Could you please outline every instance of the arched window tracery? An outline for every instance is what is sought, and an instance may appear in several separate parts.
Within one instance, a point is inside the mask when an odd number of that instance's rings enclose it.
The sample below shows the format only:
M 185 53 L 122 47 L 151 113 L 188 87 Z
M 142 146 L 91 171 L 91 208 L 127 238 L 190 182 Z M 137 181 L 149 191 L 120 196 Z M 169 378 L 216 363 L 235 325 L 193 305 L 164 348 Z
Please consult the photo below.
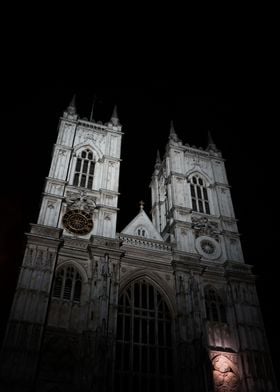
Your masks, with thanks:
M 193 211 L 195 211 L 203 213 L 210 214 L 208 195 L 206 184 L 203 178 L 197 174 L 194 174 L 190 179 L 190 186 L 192 203 L 192 207 Z
M 172 391 L 173 362 L 172 343 L 172 320 L 171 315 L 165 300 L 157 288 L 144 279 L 131 282 L 122 293 L 119 298 L 118 311 L 116 345 L 115 372 L 115 379 L 116 391 L 128 390 L 129 391 L 151 390 Z
M 58 269 L 55 276 L 53 291 L 53 297 L 58 299 L 75 302 L 79 303 L 81 299 L 82 279 L 80 274 L 75 268 L 71 266 L 66 266 L 68 267 L 63 267 Z
M 208 321 L 227 323 L 225 306 L 224 306 L 223 302 L 216 289 L 210 286 L 208 286 L 205 290 L 205 297 L 206 313 L 206 317 Z
M 73 183 L 74 186 L 78 186 L 90 189 L 92 189 L 95 166 L 95 163 L 92 151 L 90 149 L 86 149 L 81 151 L 79 155 L 77 156 L 75 169 Z

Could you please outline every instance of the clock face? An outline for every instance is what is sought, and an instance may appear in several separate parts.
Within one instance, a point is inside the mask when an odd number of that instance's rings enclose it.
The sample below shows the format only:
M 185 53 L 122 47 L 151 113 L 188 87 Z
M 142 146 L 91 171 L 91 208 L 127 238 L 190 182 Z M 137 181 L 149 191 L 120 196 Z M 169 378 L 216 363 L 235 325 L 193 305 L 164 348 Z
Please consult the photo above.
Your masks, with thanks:
M 84 211 L 76 209 L 68 211 L 63 217 L 62 221 L 64 226 L 69 232 L 81 235 L 85 235 L 91 231 L 93 227 L 93 223 L 92 219 L 90 215 Z

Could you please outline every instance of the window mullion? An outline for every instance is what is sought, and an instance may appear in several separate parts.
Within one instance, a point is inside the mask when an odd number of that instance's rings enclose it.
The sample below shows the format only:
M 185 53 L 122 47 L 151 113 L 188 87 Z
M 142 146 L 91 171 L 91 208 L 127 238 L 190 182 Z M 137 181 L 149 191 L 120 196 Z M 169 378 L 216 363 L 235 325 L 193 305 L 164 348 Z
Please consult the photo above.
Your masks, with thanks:
M 156 392 L 160 392 L 160 386 L 164 385 L 163 390 L 167 390 L 167 381 L 171 380 L 172 376 L 169 371 L 169 361 L 170 349 L 172 345 L 171 329 L 169 327 L 170 317 L 167 305 L 162 297 L 155 287 L 143 279 L 131 283 L 119 300 L 119 315 L 118 320 L 120 327 L 124 330 L 128 324 L 124 317 L 125 311 L 121 312 L 124 305 L 122 299 L 126 294 L 130 292 L 130 304 L 127 316 L 130 316 L 130 336 L 126 336 L 125 332 L 119 333 L 119 338 L 116 343 L 116 357 L 121 361 L 120 366 L 115 367 L 119 378 L 116 379 L 121 388 L 136 392 L 144 388 L 149 391 L 152 385 Z M 163 309 L 163 316 L 160 315 Z
M 195 184 L 195 191 L 196 207 L 196 211 L 200 212 L 200 206 L 198 194 L 198 186 L 199 185 Z
M 200 186 L 201 199 L 203 211 L 204 214 L 206 212 L 205 203 L 204 195 L 203 190 L 203 186 Z
M 81 186 L 81 182 L 82 170 L 80 170 L 78 178 L 78 185 Z M 83 161 L 82 159 L 81 167 L 82 167 Z
M 88 164 L 86 176 L 87 176 L 86 181 L 86 187 L 88 187 L 89 175 L 90 170 L 91 160 L 88 160 Z
M 195 183 L 194 188 L 196 203 L 197 211 L 199 211 L 198 195 L 197 189 L 197 186 Z
M 71 288 L 70 295 L 70 301 L 73 301 L 74 292 L 75 290 L 76 282 L 77 272 L 75 271 L 73 275 Z
M 64 271 L 62 283 L 62 287 L 60 297 L 62 300 L 64 296 L 64 294 L 65 285 L 67 272 L 65 269 Z

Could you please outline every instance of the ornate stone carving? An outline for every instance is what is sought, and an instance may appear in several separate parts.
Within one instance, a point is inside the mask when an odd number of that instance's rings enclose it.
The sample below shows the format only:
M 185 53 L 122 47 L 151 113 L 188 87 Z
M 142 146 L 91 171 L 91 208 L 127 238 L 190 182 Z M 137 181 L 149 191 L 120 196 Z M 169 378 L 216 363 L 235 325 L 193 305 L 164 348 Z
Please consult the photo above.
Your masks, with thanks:
M 216 355 L 212 360 L 213 370 L 213 374 L 215 386 L 215 392 L 235 392 L 239 391 L 240 383 L 240 379 L 238 370 L 236 365 L 225 355 Z
M 172 250 L 170 245 L 165 243 L 165 242 L 154 240 L 144 239 L 142 238 L 140 239 L 133 236 L 123 234 L 119 237 L 122 242 L 122 245 L 131 245 L 143 248 L 148 248 L 160 250 L 164 251 L 168 251 Z
M 209 236 L 214 238 L 214 239 L 218 241 L 219 237 L 218 236 L 220 232 L 218 230 L 218 226 L 217 222 L 209 221 L 207 217 L 199 217 L 193 216 L 191 217 L 192 223 L 192 228 L 193 228 L 195 232 L 196 238 L 200 236 Z
M 41 267 L 52 267 L 54 259 L 54 254 L 51 252 L 47 252 L 49 251 L 39 249 L 37 252 L 35 260 L 35 265 Z
M 98 134 L 94 133 L 91 131 L 90 131 L 85 134 L 84 135 L 85 139 L 90 140 L 91 140 L 97 144 L 101 144 L 102 143 L 104 139 L 104 135 L 102 134 Z
M 47 208 L 52 209 L 56 208 L 53 206 L 55 206 L 55 202 L 51 201 L 48 201 L 47 206 Z
M 68 238 L 64 238 L 64 246 L 72 248 L 71 247 L 83 249 L 87 249 L 89 243 L 88 240 Z
M 66 150 L 64 149 L 59 149 L 58 152 L 59 155 L 65 156 L 66 152 Z
M 58 192 L 62 190 L 63 186 L 59 184 L 55 184 L 54 187 Z
M 57 239 L 59 238 L 61 233 L 61 229 L 43 226 L 42 225 L 32 224 L 31 227 L 31 233 L 33 234 L 40 235 Z
M 32 266 L 33 262 L 34 254 L 34 249 L 32 248 L 27 248 L 24 262 L 24 265 L 27 265 Z
M 220 257 L 221 253 L 221 248 L 220 244 L 213 238 L 208 236 L 203 235 L 196 238 L 195 245 L 196 249 L 200 255 L 201 255 L 206 258 L 211 259 L 216 259 Z
M 204 252 L 208 254 L 213 254 L 215 250 L 215 248 L 212 242 L 211 242 L 207 240 L 203 240 L 205 241 L 201 242 L 201 246 Z
M 101 257 L 101 275 L 104 277 L 102 278 L 107 278 L 108 275 L 109 277 L 109 258 L 108 254 L 105 254 L 104 257 Z
M 64 129 L 66 132 L 72 131 L 70 130 L 73 128 L 73 124 L 65 122 Z
M 38 248 L 35 260 L 35 265 L 38 266 L 43 266 L 44 264 L 44 254 L 43 250 L 39 249 Z
M 91 196 L 88 196 L 86 192 L 85 191 L 75 192 L 70 192 L 68 191 L 65 198 L 66 203 L 69 210 L 73 209 L 77 209 L 85 211 L 88 213 L 92 213 L 96 207 L 95 198 Z
M 90 243 L 94 245 L 107 246 L 110 248 L 116 249 L 120 249 L 119 248 L 121 244 L 120 241 L 116 240 L 111 240 L 106 238 L 91 236 L 90 241 Z
M 30 266 L 35 267 L 33 266 L 40 267 L 44 267 L 51 268 L 53 264 L 55 254 L 52 252 L 50 252 L 46 249 L 45 249 L 28 248 L 25 258 L 25 263 L 23 264 Z

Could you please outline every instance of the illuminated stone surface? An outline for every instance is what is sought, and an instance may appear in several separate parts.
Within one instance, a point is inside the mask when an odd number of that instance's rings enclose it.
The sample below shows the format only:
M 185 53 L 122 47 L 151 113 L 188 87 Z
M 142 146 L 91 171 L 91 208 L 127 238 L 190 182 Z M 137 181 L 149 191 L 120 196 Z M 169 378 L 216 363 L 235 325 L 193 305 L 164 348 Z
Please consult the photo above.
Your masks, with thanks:
M 1 391 L 107 391 L 142 391 L 234 392 L 276 391 L 273 373 L 251 267 L 244 263 L 241 246 L 223 159 L 212 140 L 206 150 L 190 147 L 179 140 L 172 125 L 163 161 L 158 155 L 150 186 L 152 194 L 152 220 L 148 217 L 141 202 L 140 212 L 120 234 L 116 233 L 120 154 L 122 131 L 115 112 L 108 125 L 78 119 L 73 101 L 60 120 L 58 137 L 44 191 L 38 221 L 27 235 L 27 244 L 1 357 Z

